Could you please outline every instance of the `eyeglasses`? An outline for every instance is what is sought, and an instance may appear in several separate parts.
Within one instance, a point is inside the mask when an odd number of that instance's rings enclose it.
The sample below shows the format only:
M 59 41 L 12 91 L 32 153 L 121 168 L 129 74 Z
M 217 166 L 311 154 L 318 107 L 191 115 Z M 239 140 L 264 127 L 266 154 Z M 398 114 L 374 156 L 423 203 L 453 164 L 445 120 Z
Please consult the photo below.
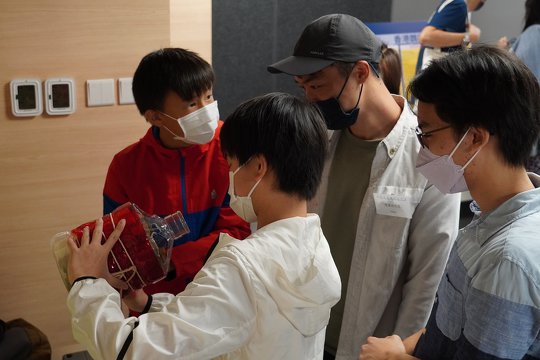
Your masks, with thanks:
M 447 129 L 451 127 L 451 125 L 447 125 L 449 126 L 446 126 L 439 128 L 426 132 L 422 132 L 422 130 L 417 126 L 415 130 L 416 135 L 422 147 L 426 148 L 426 145 L 423 140 L 423 138 L 426 138 L 432 136 L 433 133 Z

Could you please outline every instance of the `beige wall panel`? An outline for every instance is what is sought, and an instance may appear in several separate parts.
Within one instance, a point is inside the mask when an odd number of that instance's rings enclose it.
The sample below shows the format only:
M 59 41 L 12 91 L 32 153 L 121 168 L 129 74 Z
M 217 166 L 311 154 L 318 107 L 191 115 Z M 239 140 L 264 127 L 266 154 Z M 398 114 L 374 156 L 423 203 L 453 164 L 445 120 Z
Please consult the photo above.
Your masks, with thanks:
M 170 44 L 170 13 L 168 0 L 143 1 L 139 0 L 1 0 L 0 5 L 0 291 L 0 318 L 7 321 L 21 316 L 44 331 L 53 347 L 54 358 L 59 358 L 65 348 L 74 348 L 67 309 L 65 303 L 67 291 L 63 287 L 49 249 L 49 240 L 55 233 L 73 228 L 83 222 L 100 216 L 102 207 L 101 193 L 108 165 L 113 155 L 124 147 L 142 137 L 148 126 L 133 105 L 117 105 L 95 108 L 86 107 L 85 81 L 89 79 L 131 77 L 143 54 Z M 14 118 L 11 114 L 8 83 L 15 78 L 37 78 L 43 80 L 57 76 L 73 77 L 76 83 L 77 110 L 74 115 L 53 117 L 45 115 L 32 118 Z
M 196 52 L 207 61 L 211 63 L 212 59 L 212 13 L 211 0 L 171 0 L 171 46 L 185 48 Z
M 22 317 L 44 330 L 53 347 L 53 359 L 60 358 L 61 354 L 80 349 L 73 341 L 65 301 L 67 292 L 62 285 L 49 249 L 49 240 L 57 232 L 68 230 L 101 214 L 103 181 L 112 156 L 124 147 L 142 137 L 148 126 L 132 104 L 92 108 L 86 107 L 85 81 L 91 79 L 131 77 L 142 56 L 160 47 L 179 46 L 194 50 L 211 61 L 211 0 L 118 0 L 114 1 L 96 0 L 1 0 L 0 5 L 0 116 L 0 288 L 0 318 L 4 320 Z M 32 118 L 16 118 L 12 116 L 9 94 L 9 82 L 16 78 L 37 78 L 41 80 L 58 76 L 72 77 L 76 83 L 76 113 L 68 116 L 40 116 Z

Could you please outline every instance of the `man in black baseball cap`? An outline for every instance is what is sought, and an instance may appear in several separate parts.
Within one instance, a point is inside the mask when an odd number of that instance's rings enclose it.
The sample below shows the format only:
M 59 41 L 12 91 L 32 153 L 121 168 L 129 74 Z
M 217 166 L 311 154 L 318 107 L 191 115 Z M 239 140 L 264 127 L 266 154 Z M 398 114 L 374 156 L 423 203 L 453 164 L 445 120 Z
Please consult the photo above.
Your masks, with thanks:
M 291 75 L 307 75 L 318 71 L 337 61 L 348 62 L 355 62 L 359 60 L 364 60 L 376 66 L 379 62 L 381 55 L 381 42 L 366 25 L 354 17 L 341 14 L 326 15 L 313 22 L 305 28 L 296 45 L 292 56 L 286 58 L 272 65 L 268 66 L 268 70 L 272 73 L 282 72 Z
M 269 66 L 269 72 L 293 75 L 295 81 L 304 91 L 308 99 L 317 104 L 324 116 L 329 129 L 333 130 L 330 139 L 330 149 L 321 185 L 315 199 L 310 203 L 310 211 L 318 213 L 342 281 L 342 296 L 340 302 L 332 308 L 326 335 L 325 358 L 357 359 L 360 347 L 370 335 L 385 336 L 395 333 L 403 337 L 410 335 L 426 323 L 452 242 L 458 229 L 459 195 L 444 196 L 417 171 L 415 165 L 420 146 L 415 133 L 417 120 L 403 97 L 391 95 L 377 74 L 382 42 L 357 18 L 343 14 L 332 14 L 318 18 L 305 28 L 295 46 L 293 55 Z
M 301 87 L 302 80 L 311 79 L 311 75 L 316 73 L 334 64 L 341 74 L 349 74 L 352 70 L 352 65 L 359 61 L 363 61 L 371 67 L 371 71 L 378 77 L 377 70 L 381 54 L 382 43 L 365 24 L 352 16 L 341 14 L 334 14 L 324 16 L 314 21 L 305 28 L 295 47 L 293 55 L 267 67 L 270 73 L 284 73 L 297 76 L 296 80 Z M 355 106 L 344 107 L 350 111 L 343 111 L 343 104 L 338 101 L 344 91 L 348 81 L 348 77 L 341 90 L 336 98 L 331 98 L 326 101 L 317 101 L 317 105 L 323 113 L 329 129 L 334 130 L 342 129 L 352 125 L 358 117 L 358 107 L 363 87 L 361 87 Z M 393 108 L 397 112 L 397 104 Z

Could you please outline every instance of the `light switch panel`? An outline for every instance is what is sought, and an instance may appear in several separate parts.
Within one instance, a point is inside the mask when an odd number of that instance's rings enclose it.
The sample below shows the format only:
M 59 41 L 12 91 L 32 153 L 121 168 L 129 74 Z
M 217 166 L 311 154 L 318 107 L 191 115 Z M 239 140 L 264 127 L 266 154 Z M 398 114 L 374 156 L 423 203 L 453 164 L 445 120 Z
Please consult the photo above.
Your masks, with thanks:
M 87 104 L 89 107 L 96 106 L 101 106 L 114 105 L 116 101 L 115 97 L 114 84 L 114 79 L 99 79 L 97 80 L 87 80 Z
M 132 78 L 119 78 L 118 80 L 119 96 L 119 104 L 133 104 L 135 103 L 132 91 Z

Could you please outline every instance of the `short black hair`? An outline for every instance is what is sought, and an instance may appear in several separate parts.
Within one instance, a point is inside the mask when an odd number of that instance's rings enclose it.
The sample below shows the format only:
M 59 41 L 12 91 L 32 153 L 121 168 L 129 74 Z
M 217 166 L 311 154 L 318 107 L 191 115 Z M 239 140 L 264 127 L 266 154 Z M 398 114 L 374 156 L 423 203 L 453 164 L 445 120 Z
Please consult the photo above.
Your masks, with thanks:
M 356 63 L 357 62 L 347 62 L 337 61 L 333 64 L 336 68 L 342 77 L 347 78 L 351 73 Z
M 438 116 L 453 127 L 457 136 L 461 136 L 470 127 L 481 127 L 497 138 L 500 154 L 507 164 L 514 166 L 524 166 L 540 131 L 540 87 L 534 75 L 521 60 L 507 51 L 484 45 L 467 50 L 454 52 L 440 59 L 435 60 L 414 79 L 409 86 L 409 91 L 420 101 L 434 105 Z
M 162 110 L 164 99 L 171 90 L 184 100 L 188 101 L 212 88 L 214 81 L 214 74 L 211 65 L 194 52 L 179 48 L 164 48 L 148 54 L 141 60 L 134 74 L 132 88 L 135 101 L 140 113 L 144 114 L 146 110 Z
M 276 173 L 279 190 L 285 193 L 297 195 L 301 199 L 309 200 L 314 197 L 320 182 L 328 145 L 328 138 L 325 124 L 321 114 L 317 108 L 306 100 L 284 93 L 270 93 L 244 102 L 226 119 L 220 133 L 221 144 L 224 155 L 238 159 L 239 163 L 243 164 L 255 155 L 264 155 L 269 167 Z

